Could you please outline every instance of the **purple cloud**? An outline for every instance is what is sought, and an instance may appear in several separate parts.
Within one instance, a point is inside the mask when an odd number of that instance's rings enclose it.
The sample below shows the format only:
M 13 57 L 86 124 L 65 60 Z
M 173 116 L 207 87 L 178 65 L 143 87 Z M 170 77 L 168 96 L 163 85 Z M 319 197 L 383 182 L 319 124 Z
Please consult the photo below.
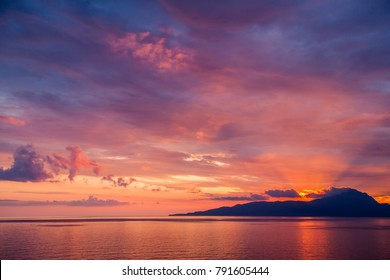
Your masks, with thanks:
M 13 155 L 13 159 L 14 161 L 12 165 L 9 169 L 4 169 L 0 166 L 0 180 L 5 180 L 25 182 L 29 181 L 34 182 L 44 181 L 53 177 L 53 175 L 45 169 L 45 160 L 33 149 L 32 145 L 20 146 L 22 147 L 17 148 Z
M 293 189 L 289 189 L 291 190 L 267 190 L 265 193 L 270 196 L 272 197 L 279 198 L 298 198 L 300 197 L 299 193 L 295 190 Z
M 106 181 L 110 183 L 116 187 L 121 187 L 126 188 L 133 183 L 133 182 L 137 180 L 133 178 L 117 177 L 115 179 L 114 175 L 110 174 L 110 175 L 103 176 L 101 179 L 102 181 Z
M 288 0 L 282 1 L 263 1 L 249 0 L 243 1 L 237 0 L 217 1 L 211 1 L 203 0 L 191 2 L 176 0 L 162 0 L 162 2 L 169 12 L 170 12 L 179 20 L 191 26 L 196 27 L 226 29 L 237 27 L 243 27 L 257 23 L 266 23 L 271 21 L 278 17 L 282 17 L 289 10 L 305 1 L 292 1 Z
M 89 159 L 78 146 L 69 146 L 66 148 L 70 154 L 68 158 L 61 155 L 54 154 L 50 156 L 43 157 L 37 153 L 32 145 L 27 145 L 17 148 L 13 155 L 13 163 L 11 167 L 7 169 L 0 167 L 0 180 L 4 180 L 25 182 L 29 181 L 34 182 L 45 181 L 54 177 L 59 174 L 60 171 L 64 170 L 68 170 L 69 174 L 69 180 L 73 180 L 81 168 L 91 168 L 97 176 L 102 166 L 96 162 Z

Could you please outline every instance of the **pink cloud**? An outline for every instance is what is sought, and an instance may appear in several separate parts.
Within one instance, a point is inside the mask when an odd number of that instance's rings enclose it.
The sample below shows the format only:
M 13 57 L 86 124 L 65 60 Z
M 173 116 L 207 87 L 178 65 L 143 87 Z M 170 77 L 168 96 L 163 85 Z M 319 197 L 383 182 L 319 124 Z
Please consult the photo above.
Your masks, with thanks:
M 22 120 L 16 118 L 10 117 L 0 114 L 0 121 L 2 121 L 6 123 L 14 125 L 19 126 L 25 125 L 26 122 Z
M 54 153 L 52 157 L 48 156 L 47 159 L 48 162 L 55 172 L 58 173 L 59 170 L 64 169 L 68 169 L 69 173 L 68 177 L 72 182 L 75 176 L 79 173 L 80 169 L 84 167 L 87 168 L 91 168 L 95 175 L 98 175 L 102 167 L 101 165 L 94 161 L 89 159 L 82 150 L 79 146 L 69 146 L 65 149 L 71 153 L 68 158 L 62 156 Z
M 69 146 L 66 148 L 70 153 L 70 164 L 69 175 L 69 179 L 73 179 L 82 167 L 91 168 L 96 175 L 98 175 L 101 169 L 101 165 L 100 165 L 96 162 L 91 160 L 83 153 L 82 149 L 78 146 Z
M 143 32 L 139 33 L 127 33 L 123 38 L 113 38 L 109 39 L 109 44 L 114 52 L 118 52 L 127 55 L 130 53 L 133 57 L 156 67 L 161 70 L 176 69 L 184 66 L 189 57 L 189 55 L 184 51 L 178 48 L 171 48 L 166 46 L 166 38 L 153 36 L 150 32 Z
M 385 113 L 379 112 L 381 113 L 364 113 L 352 116 L 346 119 L 340 121 L 340 123 L 343 127 L 345 129 L 361 129 L 373 127 L 380 125 L 383 123 L 388 122 L 390 119 L 390 113 L 386 112 Z

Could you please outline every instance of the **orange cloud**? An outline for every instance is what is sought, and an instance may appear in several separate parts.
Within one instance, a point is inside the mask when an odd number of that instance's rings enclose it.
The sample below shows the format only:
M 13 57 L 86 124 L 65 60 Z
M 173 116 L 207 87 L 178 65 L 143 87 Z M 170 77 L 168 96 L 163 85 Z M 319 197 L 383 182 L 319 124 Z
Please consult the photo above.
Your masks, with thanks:
M 373 198 L 375 199 L 375 200 L 380 203 L 386 203 L 390 204 L 390 196 L 377 196 Z
M 170 48 L 166 46 L 166 38 L 153 37 L 149 32 L 142 32 L 140 33 L 127 33 L 123 38 L 113 38 L 109 40 L 109 44 L 115 52 L 119 52 L 127 55 L 130 52 L 133 57 L 149 64 L 151 64 L 161 70 L 175 69 L 184 65 L 186 61 L 190 56 L 180 49 L 176 48 Z

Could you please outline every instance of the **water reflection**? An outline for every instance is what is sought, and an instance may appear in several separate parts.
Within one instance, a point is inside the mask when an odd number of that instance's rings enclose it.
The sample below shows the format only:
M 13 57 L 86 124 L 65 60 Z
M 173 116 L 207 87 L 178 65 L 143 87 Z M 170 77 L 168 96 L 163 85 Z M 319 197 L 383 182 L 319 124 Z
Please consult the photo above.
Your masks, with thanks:
M 361 219 L 265 218 L 219 218 L 202 218 L 180 219 L 174 218 L 156 219 L 96 220 L 92 222 L 85 220 L 37 221 L 11 222 L 0 222 L 0 259 L 7 259 L 337 259 L 390 259 L 390 219 Z

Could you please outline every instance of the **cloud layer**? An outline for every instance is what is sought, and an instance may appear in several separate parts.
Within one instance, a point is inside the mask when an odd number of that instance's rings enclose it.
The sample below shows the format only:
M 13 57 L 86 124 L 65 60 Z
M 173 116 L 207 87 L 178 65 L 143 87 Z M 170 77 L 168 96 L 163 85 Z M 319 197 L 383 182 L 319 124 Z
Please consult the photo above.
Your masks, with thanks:
M 77 200 L 73 200 L 55 201 L 57 200 L 49 201 L 34 201 L 12 200 L 0 200 L 0 206 L 66 206 L 89 207 L 105 207 L 112 206 L 127 205 L 127 202 L 122 202 L 115 200 L 101 200 L 94 196 L 90 196 L 86 199 Z
M 242 199 L 251 200 L 250 194 L 268 195 L 269 199 L 286 198 L 299 198 L 295 190 L 350 186 L 375 195 L 388 196 L 390 156 L 389 80 L 390 70 L 390 6 L 387 0 L 368 1 L 364 0 L 289 1 L 206 1 L 54 1 L 48 5 L 46 1 L 3 1 L 0 5 L 1 24 L 0 65 L 1 86 L 0 99 L 0 179 L 20 182 L 54 180 L 55 174 L 66 173 L 71 181 L 80 174 L 102 174 L 116 174 L 94 183 L 98 189 L 110 185 L 123 188 L 110 188 L 112 192 L 129 191 L 132 178 L 162 188 L 169 188 L 171 198 L 181 200 L 184 193 L 195 200 L 204 198 L 206 194 L 187 190 L 218 190 L 218 196 L 235 198 L 232 189 L 243 194 Z M 149 192 L 146 196 L 162 195 L 166 192 Z M 33 142 L 35 149 L 23 145 Z

